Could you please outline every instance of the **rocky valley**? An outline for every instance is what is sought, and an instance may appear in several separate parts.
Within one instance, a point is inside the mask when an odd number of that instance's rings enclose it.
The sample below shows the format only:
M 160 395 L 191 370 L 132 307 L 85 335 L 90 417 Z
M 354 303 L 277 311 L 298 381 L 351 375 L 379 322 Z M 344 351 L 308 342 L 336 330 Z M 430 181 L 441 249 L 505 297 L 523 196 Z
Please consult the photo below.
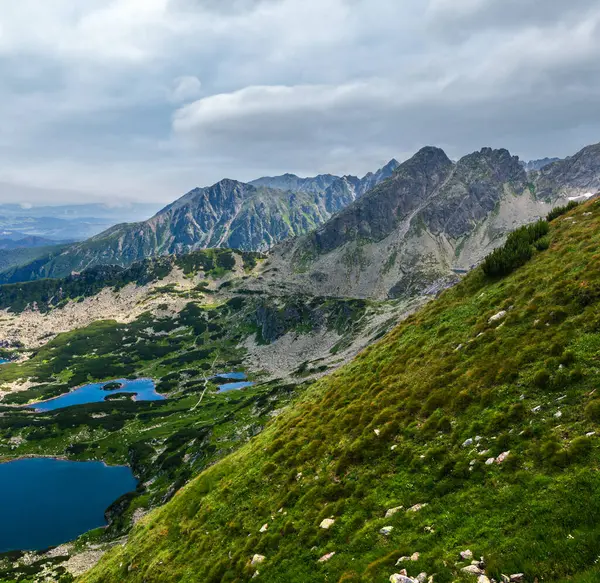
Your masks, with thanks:
M 104 247 L 104 235 L 81 244 L 86 260 L 73 248 L 52 258 L 51 266 L 65 265 L 65 277 L 39 278 L 50 264 L 41 261 L 12 270 L 0 290 L 0 355 L 8 361 L 0 366 L 0 460 L 5 461 L 47 457 L 74 462 L 102 462 L 130 467 L 138 487 L 115 501 L 106 511 L 106 524 L 49 549 L 13 550 L 0 556 L 0 580 L 9 582 L 240 581 L 427 581 L 446 583 L 482 577 L 498 581 L 523 573 L 521 581 L 594 581 L 595 507 L 579 512 L 581 500 L 593 499 L 599 487 L 595 475 L 596 374 L 597 238 L 600 210 L 594 195 L 600 188 L 600 151 L 595 145 L 529 173 L 508 151 L 485 148 L 453 163 L 439 148 L 425 148 L 401 164 L 394 163 L 360 182 L 328 176 L 308 180 L 287 175 L 250 185 L 226 181 L 169 205 L 162 215 L 185 224 L 196 251 L 174 242 L 126 255 L 124 246 Z M 305 225 L 307 233 L 279 243 L 267 253 L 218 247 L 215 227 L 200 224 L 188 203 L 224 195 L 245 201 L 249 217 L 266 218 L 256 207 L 258 191 L 271 207 L 286 199 L 294 209 L 301 197 L 321 197 L 323 214 Z M 107 391 L 99 399 L 61 408 L 60 400 L 93 387 Z M 146 232 L 158 233 L 159 221 L 125 228 L 143 246 Z M 343 187 L 348 196 L 334 211 L 323 193 Z M 123 388 L 149 382 L 156 399 Z M 564 539 L 571 548 L 569 561 L 560 561 Z M 71 255 L 88 267 L 71 271 Z

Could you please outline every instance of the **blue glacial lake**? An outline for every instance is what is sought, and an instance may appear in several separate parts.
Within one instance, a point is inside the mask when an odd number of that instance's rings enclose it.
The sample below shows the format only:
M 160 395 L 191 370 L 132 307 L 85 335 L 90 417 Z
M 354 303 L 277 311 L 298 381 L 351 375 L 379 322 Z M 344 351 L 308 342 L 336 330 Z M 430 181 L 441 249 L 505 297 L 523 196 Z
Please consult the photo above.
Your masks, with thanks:
M 249 387 L 254 385 L 254 383 L 246 380 L 248 376 L 242 372 L 231 372 L 229 373 L 222 373 L 215 375 L 214 379 L 219 379 L 232 380 L 237 382 L 229 382 L 222 384 L 217 384 L 220 392 L 225 392 L 234 390 L 238 390 L 244 388 Z
M 120 393 L 135 394 L 134 400 L 139 401 L 149 401 L 164 400 L 165 397 L 156 392 L 155 385 L 151 379 L 138 379 L 134 380 L 120 379 L 90 384 L 77 388 L 66 394 L 49 400 L 31 404 L 27 407 L 42 411 L 50 411 L 72 406 L 105 401 L 107 396 Z M 119 389 L 106 390 L 102 387 L 110 383 L 118 383 L 122 385 Z
M 6 359 L 0 358 L 0 365 L 7 364 L 11 362 L 11 361 Z
M 44 458 L 31 458 L 0 464 L 0 553 L 15 550 L 40 550 L 69 541 L 90 530 L 106 524 L 104 513 L 109 506 L 122 495 L 135 490 L 137 483 L 130 469 L 124 466 L 107 466 L 100 462 L 75 462 Z

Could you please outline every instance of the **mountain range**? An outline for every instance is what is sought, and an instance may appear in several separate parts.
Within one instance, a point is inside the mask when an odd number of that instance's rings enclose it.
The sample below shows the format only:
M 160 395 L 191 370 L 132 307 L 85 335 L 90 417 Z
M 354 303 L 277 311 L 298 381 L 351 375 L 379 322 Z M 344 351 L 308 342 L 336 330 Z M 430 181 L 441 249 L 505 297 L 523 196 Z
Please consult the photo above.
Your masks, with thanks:
M 394 159 L 384 167 L 363 177 L 324 175 L 302 179 L 290 174 L 278 177 L 262 178 L 248 184 L 228 179 L 206 188 L 196 188 L 163 209 L 147 221 L 116 225 L 89 239 L 56 253 L 49 253 L 30 263 L 2 275 L 0 279 L 3 283 L 49 277 L 61 277 L 94 265 L 111 264 L 126 266 L 145 258 L 160 255 L 189 252 L 200 248 L 223 247 L 245 250 L 265 251 L 282 240 L 309 232 L 325 222 L 334 214 L 376 185 L 391 176 L 398 163 Z
M 503 242 L 508 232 L 544 216 L 555 206 L 564 204 L 571 198 L 586 198 L 600 190 L 600 145 L 588 146 L 572 157 L 551 163 L 539 171 L 526 172 L 517 158 L 504 149 L 494 150 L 486 147 L 453 163 L 440 148 L 426 147 L 398 167 L 391 177 L 351 204 L 318 229 L 305 236 L 284 243 L 273 251 L 269 260 L 270 276 L 309 293 L 324 293 L 337 296 L 391 298 L 433 293 L 452 283 Z
M 454 162 L 439 148 L 425 147 L 400 165 L 395 159 L 379 170 L 363 177 L 323 175 L 305 179 L 291 174 L 262 178 L 246 184 L 228 178 L 210 187 L 194 189 L 146 221 L 115 226 L 87 240 L 43 254 L 31 262 L 0 272 L 0 284 L 48 277 L 63 277 L 95 265 L 128 265 L 152 256 L 186 253 L 197 249 L 218 247 L 271 252 L 266 276 L 277 285 L 337 296 L 386 299 L 434 293 L 451 284 L 503 241 L 508 231 L 546 215 L 550 209 L 572 198 L 591 196 L 600 190 L 600 144 L 586 147 L 572 157 L 536 165 L 542 169 L 527 171 L 519 159 L 504 149 L 483 148 Z

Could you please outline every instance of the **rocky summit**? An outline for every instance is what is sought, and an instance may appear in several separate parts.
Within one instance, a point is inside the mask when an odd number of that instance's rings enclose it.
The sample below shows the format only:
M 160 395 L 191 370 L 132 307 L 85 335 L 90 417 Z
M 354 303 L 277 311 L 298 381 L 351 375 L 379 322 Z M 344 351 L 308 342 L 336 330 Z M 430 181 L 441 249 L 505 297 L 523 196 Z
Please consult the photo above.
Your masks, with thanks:
M 590 197 L 600 190 L 600 146 L 596 145 L 584 149 L 572 157 L 551 163 L 540 171 L 527 173 L 517 158 L 504 149 L 483 148 L 453 163 L 441 149 L 426 147 L 398 167 L 390 178 L 344 209 L 314 232 L 279 245 L 271 253 L 270 264 L 291 285 L 307 291 L 343 296 L 391 298 L 435 293 L 454 282 L 504 241 L 511 230 L 544 216 L 554 207 L 565 204 L 569 200 Z

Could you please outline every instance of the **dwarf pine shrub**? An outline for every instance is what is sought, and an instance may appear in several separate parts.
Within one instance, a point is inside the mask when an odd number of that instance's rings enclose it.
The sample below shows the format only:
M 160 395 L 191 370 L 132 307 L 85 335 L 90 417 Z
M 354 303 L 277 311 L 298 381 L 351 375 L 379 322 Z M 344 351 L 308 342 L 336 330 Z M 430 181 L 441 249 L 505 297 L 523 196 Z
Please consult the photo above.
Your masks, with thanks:
M 563 206 L 554 208 L 547 216 L 546 221 L 550 222 L 559 217 L 565 214 L 575 208 L 580 204 L 575 201 L 570 201 L 568 204 Z
M 537 222 L 520 228 L 511 233 L 508 237 L 504 246 L 497 249 L 487 256 L 483 263 L 483 270 L 486 275 L 490 277 L 496 277 L 508 275 L 515 269 L 525 264 L 533 255 L 533 244 L 547 235 L 549 231 L 549 226 L 546 221 L 541 220 Z

